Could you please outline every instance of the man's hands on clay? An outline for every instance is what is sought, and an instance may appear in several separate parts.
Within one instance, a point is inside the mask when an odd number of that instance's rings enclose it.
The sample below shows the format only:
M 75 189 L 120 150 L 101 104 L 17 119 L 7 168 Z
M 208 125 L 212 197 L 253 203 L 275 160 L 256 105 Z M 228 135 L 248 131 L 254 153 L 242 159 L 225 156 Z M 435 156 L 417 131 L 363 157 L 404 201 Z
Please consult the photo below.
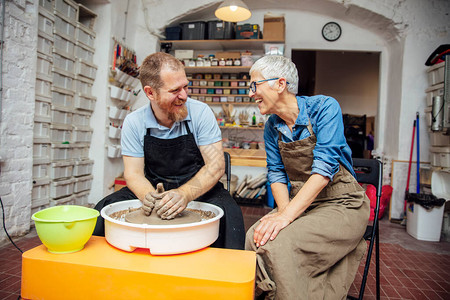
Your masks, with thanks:
M 152 212 L 156 204 L 156 200 L 158 199 L 153 196 L 154 194 L 158 196 L 162 194 L 164 191 L 164 187 L 162 183 L 158 183 L 156 189 L 156 193 L 154 192 L 150 192 L 146 194 L 142 202 L 142 208 L 146 216 L 149 216 Z
M 142 208 L 144 212 L 145 215 L 148 216 L 150 215 L 154 208 L 155 206 L 156 200 L 151 194 L 153 193 L 149 192 L 151 193 L 146 194 L 142 202 Z
M 161 193 L 151 193 L 156 200 L 155 208 L 158 215 L 163 219 L 173 219 L 187 207 L 188 201 L 186 197 L 182 191 L 178 189 L 174 189 Z

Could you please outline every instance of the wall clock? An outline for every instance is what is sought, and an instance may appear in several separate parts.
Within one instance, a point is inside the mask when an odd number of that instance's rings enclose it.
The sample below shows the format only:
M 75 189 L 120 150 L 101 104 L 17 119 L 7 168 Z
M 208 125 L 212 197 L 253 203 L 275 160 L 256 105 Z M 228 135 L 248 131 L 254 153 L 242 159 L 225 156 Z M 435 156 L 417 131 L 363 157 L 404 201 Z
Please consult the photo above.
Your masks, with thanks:
M 322 29 L 322 35 L 325 40 L 330 41 L 335 41 L 339 39 L 341 35 L 342 31 L 342 30 L 339 24 L 335 22 L 329 22 L 325 24 Z

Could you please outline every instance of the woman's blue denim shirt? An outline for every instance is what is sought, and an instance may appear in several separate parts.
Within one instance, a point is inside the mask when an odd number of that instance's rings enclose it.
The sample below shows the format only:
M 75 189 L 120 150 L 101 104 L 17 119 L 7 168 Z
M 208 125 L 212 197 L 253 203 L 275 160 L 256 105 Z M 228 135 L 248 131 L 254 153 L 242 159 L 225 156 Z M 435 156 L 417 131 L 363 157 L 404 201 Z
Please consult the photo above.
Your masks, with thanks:
M 352 167 L 351 150 L 346 141 L 344 134 L 344 128 L 342 115 L 340 106 L 334 98 L 320 95 L 310 97 L 302 96 L 297 96 L 297 102 L 299 109 L 299 113 L 292 132 L 281 118 L 276 115 L 271 115 L 266 123 L 264 133 L 265 145 L 267 156 L 268 179 L 269 183 L 279 182 L 287 184 L 289 180 L 282 161 L 278 145 L 278 132 L 281 132 L 283 142 L 291 142 L 307 138 L 310 134 L 307 128 L 309 121 L 311 122 L 313 131 L 317 138 L 317 142 L 313 152 L 313 161 L 311 174 L 319 174 L 328 177 L 331 181 L 338 170 L 341 163 L 354 177 L 355 175 Z

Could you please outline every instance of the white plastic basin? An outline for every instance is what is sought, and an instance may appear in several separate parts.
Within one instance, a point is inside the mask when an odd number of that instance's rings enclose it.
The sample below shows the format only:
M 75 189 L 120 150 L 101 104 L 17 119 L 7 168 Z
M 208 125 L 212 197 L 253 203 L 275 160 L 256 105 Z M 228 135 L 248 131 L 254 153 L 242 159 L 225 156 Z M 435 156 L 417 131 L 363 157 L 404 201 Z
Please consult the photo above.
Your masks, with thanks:
M 197 209 L 214 212 L 215 217 L 210 219 L 194 223 L 173 225 L 158 225 L 136 224 L 114 219 L 109 216 L 113 213 L 131 208 L 137 208 L 142 206 L 140 200 L 136 199 L 114 203 L 104 207 L 101 211 L 101 215 L 105 220 L 105 237 L 108 243 L 119 249 L 130 252 L 134 251 L 137 248 L 148 248 L 152 255 L 163 255 L 185 253 L 201 249 L 211 245 L 218 238 L 220 218 L 223 216 L 223 210 L 215 205 L 194 201 L 190 202 L 187 207 L 193 209 Z

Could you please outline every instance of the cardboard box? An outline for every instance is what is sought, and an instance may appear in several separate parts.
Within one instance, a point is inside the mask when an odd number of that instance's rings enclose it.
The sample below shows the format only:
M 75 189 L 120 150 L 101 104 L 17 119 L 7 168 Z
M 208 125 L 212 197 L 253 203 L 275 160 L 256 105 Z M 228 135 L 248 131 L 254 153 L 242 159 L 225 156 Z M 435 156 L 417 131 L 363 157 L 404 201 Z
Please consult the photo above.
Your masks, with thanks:
M 175 50 L 175 58 L 176 58 L 180 60 L 186 59 L 190 59 L 194 58 L 194 50 L 189 50 L 185 49 L 187 50 Z
M 215 57 L 218 59 L 224 58 L 225 59 L 229 58 L 236 59 L 240 59 L 241 57 L 241 53 L 239 52 L 234 52 L 228 51 L 230 52 L 216 52 Z
M 265 15 L 264 18 L 263 34 L 263 38 L 266 40 L 275 41 L 285 41 L 285 21 L 284 16 L 271 16 Z
M 114 183 L 114 191 L 117 191 L 121 189 L 126 186 L 126 183 L 125 178 L 121 177 L 116 177 Z

